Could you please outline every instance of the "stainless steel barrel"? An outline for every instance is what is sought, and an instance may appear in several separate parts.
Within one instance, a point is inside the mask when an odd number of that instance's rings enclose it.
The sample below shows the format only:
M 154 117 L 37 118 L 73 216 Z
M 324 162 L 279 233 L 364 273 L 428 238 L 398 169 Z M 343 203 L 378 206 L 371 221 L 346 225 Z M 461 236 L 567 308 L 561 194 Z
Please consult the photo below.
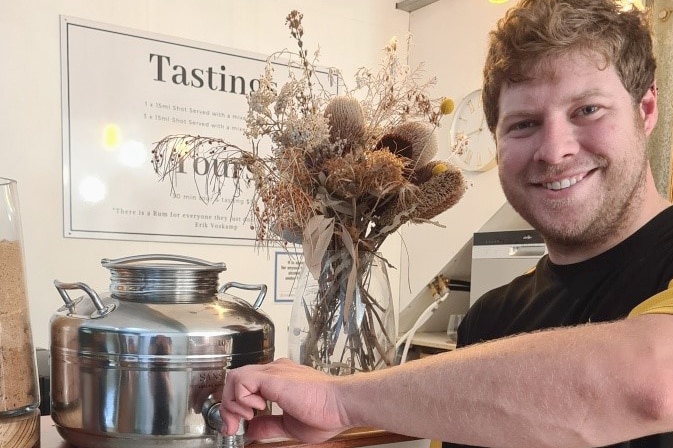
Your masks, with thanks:
M 69 443 L 81 447 L 122 447 L 126 448 L 160 446 L 201 447 L 214 446 L 217 433 L 206 424 L 201 412 L 205 400 L 218 400 L 227 369 L 247 364 L 271 362 L 274 350 L 274 325 L 259 308 L 266 292 L 266 286 L 228 283 L 218 290 L 218 276 L 225 268 L 225 264 L 169 255 L 144 255 L 114 260 L 103 260 L 102 264 L 111 271 L 110 293 L 102 296 L 85 284 L 54 282 L 65 304 L 51 318 L 51 345 L 52 417 L 60 433 Z M 225 292 L 231 288 L 260 290 L 254 305 Z M 68 291 L 83 290 L 86 295 L 72 299 Z

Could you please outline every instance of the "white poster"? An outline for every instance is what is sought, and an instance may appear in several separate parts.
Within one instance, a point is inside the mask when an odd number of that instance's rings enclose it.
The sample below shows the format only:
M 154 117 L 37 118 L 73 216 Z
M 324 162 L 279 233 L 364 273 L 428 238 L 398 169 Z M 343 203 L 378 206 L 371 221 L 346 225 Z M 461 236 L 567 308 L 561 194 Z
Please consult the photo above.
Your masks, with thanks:
M 64 233 L 65 237 L 253 245 L 255 237 L 248 215 L 253 190 L 244 186 L 241 195 L 232 202 L 234 188 L 233 179 L 216 203 L 203 203 L 196 184 L 215 171 L 217 176 L 231 176 L 233 170 L 210 166 L 203 159 L 186 162 L 175 175 L 175 191 L 168 180 L 160 182 L 151 164 L 152 150 L 156 142 L 169 135 L 186 134 L 216 137 L 245 149 L 252 148 L 244 133 L 247 104 L 246 95 L 257 87 L 266 62 L 266 56 L 67 17 L 61 17 L 62 99 L 64 201 Z M 283 70 L 278 70 L 279 81 L 283 81 Z
M 274 302 L 293 302 L 298 286 L 298 281 L 303 265 L 303 253 L 282 251 L 277 251 L 275 254 L 275 264 L 274 289 L 275 293 L 274 298 Z

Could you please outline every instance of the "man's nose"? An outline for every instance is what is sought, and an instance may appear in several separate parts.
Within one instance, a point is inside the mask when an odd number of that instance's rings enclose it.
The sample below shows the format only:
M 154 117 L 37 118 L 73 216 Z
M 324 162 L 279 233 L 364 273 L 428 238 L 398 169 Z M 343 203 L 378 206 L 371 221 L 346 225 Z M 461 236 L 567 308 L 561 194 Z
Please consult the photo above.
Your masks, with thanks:
M 576 136 L 574 127 L 567 120 L 557 118 L 546 120 L 543 125 L 538 148 L 535 153 L 534 160 L 538 161 L 542 161 L 552 165 L 558 164 L 568 157 L 575 155 L 579 150 L 579 144 Z

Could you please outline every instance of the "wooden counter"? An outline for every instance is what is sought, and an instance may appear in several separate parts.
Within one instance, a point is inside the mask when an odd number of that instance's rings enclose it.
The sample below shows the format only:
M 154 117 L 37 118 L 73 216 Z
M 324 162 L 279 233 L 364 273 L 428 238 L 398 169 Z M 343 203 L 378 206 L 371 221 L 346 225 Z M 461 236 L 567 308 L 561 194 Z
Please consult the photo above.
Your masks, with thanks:
M 409 441 L 418 439 L 412 437 L 395 434 L 379 430 L 362 428 L 348 431 L 328 441 L 316 444 L 307 444 L 300 442 L 289 440 L 274 441 L 261 443 L 252 443 L 246 446 L 252 447 L 265 448 L 286 448 L 305 447 L 310 446 L 320 448 L 351 448 L 391 443 Z M 41 437 L 40 444 L 40 448 L 72 448 L 73 446 L 65 442 L 58 432 L 50 416 L 42 416 L 40 423 L 40 431 Z

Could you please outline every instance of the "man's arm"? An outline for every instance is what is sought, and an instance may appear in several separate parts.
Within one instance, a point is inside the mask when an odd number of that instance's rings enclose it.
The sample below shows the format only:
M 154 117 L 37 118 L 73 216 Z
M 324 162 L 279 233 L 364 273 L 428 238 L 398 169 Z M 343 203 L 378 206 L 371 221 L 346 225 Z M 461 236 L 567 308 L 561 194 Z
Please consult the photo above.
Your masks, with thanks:
M 673 429 L 673 317 L 666 315 L 644 315 L 621 321 L 537 332 L 498 340 L 438 355 L 380 371 L 343 377 L 328 377 L 286 362 L 244 367 L 230 371 L 223 397 L 223 412 L 226 424 L 233 428 L 239 414 L 249 419 L 253 408 L 263 409 L 265 398 L 276 402 L 285 411 L 283 416 L 256 418 L 248 425 L 251 438 L 290 437 L 313 441 L 322 440 L 352 426 L 371 426 L 409 435 L 475 445 L 525 447 L 563 447 L 600 446 Z

